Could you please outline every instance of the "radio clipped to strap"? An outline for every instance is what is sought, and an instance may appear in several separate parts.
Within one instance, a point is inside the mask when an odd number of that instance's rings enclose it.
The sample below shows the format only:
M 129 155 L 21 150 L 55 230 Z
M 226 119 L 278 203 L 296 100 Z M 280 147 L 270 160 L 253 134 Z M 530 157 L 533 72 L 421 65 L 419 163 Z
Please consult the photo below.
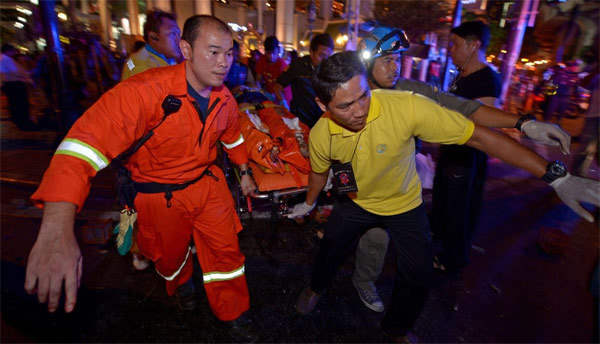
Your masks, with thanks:
M 182 102 L 177 96 L 172 95 L 168 95 L 163 101 L 161 105 L 164 115 L 160 122 L 152 128 L 142 137 L 112 161 L 117 167 L 116 189 L 118 202 L 122 207 L 126 207 L 129 212 L 134 212 L 134 201 L 137 194 L 131 175 L 130 171 L 124 166 L 128 158 L 138 151 L 154 134 L 154 130 L 160 126 L 166 119 L 170 115 L 177 112 L 181 108 Z

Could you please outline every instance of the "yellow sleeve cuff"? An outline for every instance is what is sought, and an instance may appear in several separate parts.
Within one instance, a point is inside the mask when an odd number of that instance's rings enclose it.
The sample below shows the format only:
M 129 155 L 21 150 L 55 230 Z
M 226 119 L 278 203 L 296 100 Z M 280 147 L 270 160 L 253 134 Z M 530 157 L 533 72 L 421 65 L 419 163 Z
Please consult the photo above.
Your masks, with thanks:
M 465 130 L 462 137 L 455 143 L 461 145 L 462 145 L 466 143 L 472 136 L 473 135 L 475 126 L 473 122 L 471 121 L 467 121 L 466 124 Z

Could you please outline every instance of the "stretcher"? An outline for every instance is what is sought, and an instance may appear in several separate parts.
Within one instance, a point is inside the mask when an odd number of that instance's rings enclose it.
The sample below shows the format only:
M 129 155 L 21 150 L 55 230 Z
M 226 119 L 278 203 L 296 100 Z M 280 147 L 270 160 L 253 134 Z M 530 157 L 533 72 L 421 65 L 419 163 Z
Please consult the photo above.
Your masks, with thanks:
M 282 214 L 287 212 L 287 199 L 306 191 L 308 183 L 308 174 L 310 170 L 310 164 L 308 160 L 308 134 L 310 129 L 298 120 L 298 118 L 283 107 L 275 104 L 265 96 L 262 90 L 245 88 L 232 91 L 239 105 L 239 117 L 241 129 L 248 151 L 249 165 L 253 171 L 253 177 L 258 187 L 256 192 L 247 197 L 243 196 L 240 186 L 240 176 L 238 168 L 225 159 L 225 170 L 235 202 L 238 214 L 251 213 L 253 200 L 266 200 L 270 203 L 271 213 L 270 217 L 273 224 L 277 223 Z
M 276 223 L 282 215 L 288 212 L 287 200 L 292 197 L 307 191 L 308 181 L 308 174 L 298 172 L 302 185 L 298 186 L 298 176 L 294 177 L 291 171 L 287 171 L 282 175 L 278 173 L 268 173 L 264 171 L 255 163 L 251 161 L 249 164 L 253 171 L 253 178 L 257 185 L 257 190 L 248 196 L 244 196 L 241 190 L 240 183 L 240 175 L 237 167 L 226 160 L 227 165 L 225 169 L 235 203 L 238 214 L 251 213 L 253 209 L 252 205 L 254 200 L 267 200 L 270 204 L 270 219 L 272 223 Z

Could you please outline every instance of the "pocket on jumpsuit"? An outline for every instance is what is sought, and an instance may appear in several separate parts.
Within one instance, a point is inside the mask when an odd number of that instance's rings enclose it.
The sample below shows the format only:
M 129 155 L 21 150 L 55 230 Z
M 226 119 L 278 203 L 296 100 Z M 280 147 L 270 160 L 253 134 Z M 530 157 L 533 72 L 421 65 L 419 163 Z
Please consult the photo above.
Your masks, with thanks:
M 158 152 L 160 156 L 156 158 L 163 163 L 167 159 L 179 159 L 187 153 L 189 147 L 195 144 L 192 142 L 188 142 L 188 140 L 193 140 L 190 135 L 189 130 L 173 128 L 165 128 L 161 131 L 159 127 L 152 138 L 149 146 L 158 147 Z
M 140 221 L 140 216 L 142 216 L 142 222 L 144 214 L 143 199 L 145 195 L 138 193 L 135 202 L 136 209 L 138 210 L 138 219 L 136 223 L 137 229 L 137 234 L 136 239 L 138 248 L 140 253 L 154 262 L 162 256 L 162 240 L 160 235 L 153 226 L 144 225 Z

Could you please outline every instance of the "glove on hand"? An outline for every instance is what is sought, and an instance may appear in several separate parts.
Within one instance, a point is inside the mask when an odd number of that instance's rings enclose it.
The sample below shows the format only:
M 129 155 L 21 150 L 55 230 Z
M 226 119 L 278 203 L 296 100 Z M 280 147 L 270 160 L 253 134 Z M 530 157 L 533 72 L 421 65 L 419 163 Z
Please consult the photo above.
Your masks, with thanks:
M 560 199 L 577 214 L 590 222 L 594 222 L 593 216 L 582 207 L 578 202 L 585 202 L 590 203 L 596 206 L 600 206 L 600 182 L 594 180 L 578 177 L 567 173 L 567 175 L 557 179 L 550 184 L 555 190 Z
M 305 202 L 304 202 L 297 204 L 293 207 L 292 212 L 286 215 L 289 218 L 293 218 L 302 217 L 306 215 L 311 211 L 313 210 L 316 204 L 316 201 L 313 205 L 309 205 Z
M 542 122 L 538 122 L 534 120 L 530 120 L 521 125 L 521 129 L 529 138 L 542 143 L 553 146 L 560 146 L 563 153 L 568 154 L 571 141 L 571 136 L 555 124 Z

